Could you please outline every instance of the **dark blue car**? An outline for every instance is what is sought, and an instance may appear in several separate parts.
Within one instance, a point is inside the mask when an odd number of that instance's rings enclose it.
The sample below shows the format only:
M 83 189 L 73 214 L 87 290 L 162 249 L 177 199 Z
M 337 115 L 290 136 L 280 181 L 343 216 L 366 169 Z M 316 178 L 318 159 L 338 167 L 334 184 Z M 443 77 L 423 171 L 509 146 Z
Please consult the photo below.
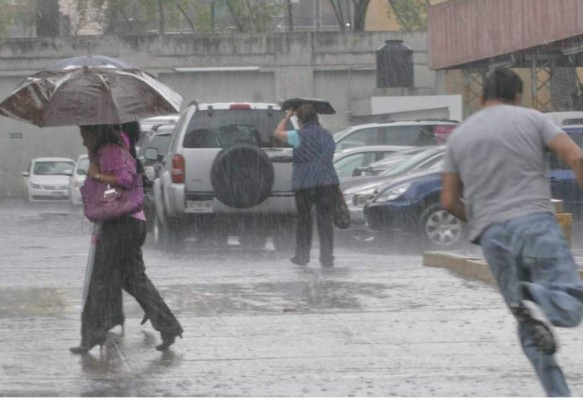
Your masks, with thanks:
M 441 168 L 439 168 L 413 175 L 404 176 L 397 180 L 390 181 L 380 187 L 365 208 L 365 214 L 368 228 L 374 231 L 401 235 L 405 234 L 414 235 L 420 239 L 424 247 L 441 248 L 448 248 L 457 247 L 466 240 L 463 223 L 443 210 L 440 204 L 440 197 L 442 185 L 441 176 Z M 568 166 L 558 160 L 552 153 L 548 155 L 552 198 L 563 200 L 564 212 L 573 213 L 574 223 L 583 221 L 582 215 L 583 205 L 583 193 L 577 185 L 574 174 Z M 583 146 L 583 126 L 571 126 L 563 128 L 579 145 Z
M 365 213 L 368 226 L 371 230 L 399 236 L 406 234 L 419 239 L 423 247 L 440 248 L 451 248 L 460 244 L 465 239 L 462 222 L 442 209 L 440 203 L 440 197 L 442 185 L 441 178 L 441 167 L 415 174 L 404 176 L 378 188 L 377 193 L 365 207 Z

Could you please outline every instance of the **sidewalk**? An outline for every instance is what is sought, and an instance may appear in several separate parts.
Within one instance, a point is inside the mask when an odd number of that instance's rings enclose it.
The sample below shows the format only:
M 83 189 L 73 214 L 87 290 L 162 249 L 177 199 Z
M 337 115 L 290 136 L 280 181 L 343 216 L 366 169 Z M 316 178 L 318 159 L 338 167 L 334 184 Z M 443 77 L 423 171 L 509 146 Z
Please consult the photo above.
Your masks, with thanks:
M 124 337 L 118 327 L 113 330 L 101 358 L 97 347 L 87 356 L 74 356 L 67 350 L 79 341 L 80 297 L 83 272 L 77 265 L 84 260 L 85 239 L 79 241 L 52 245 L 36 250 L 35 243 L 27 244 L 27 256 L 12 243 L 0 242 L 0 250 L 5 256 L 0 264 L 0 396 L 134 396 L 353 397 L 403 396 L 422 397 L 525 397 L 545 395 L 519 347 L 514 324 L 494 287 L 458 277 L 445 269 L 423 267 L 421 256 L 399 256 L 338 250 L 337 267 L 329 272 L 316 267 L 299 268 L 271 253 L 250 254 L 241 252 L 166 254 L 146 248 L 145 256 L 150 276 L 185 327 L 185 335 L 165 354 L 153 349 L 160 339 L 149 324 L 140 327 L 141 310 L 130 296 L 125 297 L 126 324 Z M 580 329 L 560 331 L 559 359 L 575 396 L 583 394 L 583 341 Z M 29 261 L 37 257 L 49 264 L 50 272 Z M 71 256 L 52 263 L 49 259 L 65 252 Z

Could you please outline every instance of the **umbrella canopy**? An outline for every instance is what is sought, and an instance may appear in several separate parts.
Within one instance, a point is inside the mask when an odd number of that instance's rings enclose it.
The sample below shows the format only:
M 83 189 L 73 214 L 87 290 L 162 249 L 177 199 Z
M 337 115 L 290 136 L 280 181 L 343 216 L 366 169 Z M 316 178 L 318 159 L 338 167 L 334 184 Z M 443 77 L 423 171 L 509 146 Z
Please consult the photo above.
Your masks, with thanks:
M 107 56 L 97 55 L 88 55 L 86 56 L 82 56 L 64 59 L 57 62 L 45 68 L 45 70 L 52 71 L 58 71 L 82 67 L 104 67 L 109 68 L 132 69 L 136 67 L 123 60 Z
M 313 104 L 317 113 L 322 114 L 335 114 L 335 110 L 327 100 L 318 99 L 296 98 L 285 100 L 281 105 L 282 110 L 293 109 L 291 110 L 296 110 L 302 105 L 308 103 Z
M 115 58 L 100 56 L 86 56 L 62 60 L 27 78 L 0 104 L 0 114 L 41 127 L 77 125 L 110 124 L 119 124 L 159 115 L 165 115 L 179 112 L 182 98 L 179 94 L 149 74 Z

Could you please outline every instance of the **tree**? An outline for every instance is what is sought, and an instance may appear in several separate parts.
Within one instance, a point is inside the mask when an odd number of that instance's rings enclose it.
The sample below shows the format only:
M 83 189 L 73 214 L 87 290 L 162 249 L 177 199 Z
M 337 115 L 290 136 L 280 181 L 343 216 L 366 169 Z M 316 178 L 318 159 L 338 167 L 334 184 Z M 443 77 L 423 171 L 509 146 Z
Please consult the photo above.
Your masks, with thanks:
M 59 2 L 58 0 L 36 0 L 36 32 L 38 37 L 58 37 L 60 32 L 60 25 Z
M 405 32 L 426 31 L 428 27 L 428 9 L 430 5 L 429 0 L 388 0 L 389 4 L 389 15 L 394 15 L 401 26 L 401 30 Z

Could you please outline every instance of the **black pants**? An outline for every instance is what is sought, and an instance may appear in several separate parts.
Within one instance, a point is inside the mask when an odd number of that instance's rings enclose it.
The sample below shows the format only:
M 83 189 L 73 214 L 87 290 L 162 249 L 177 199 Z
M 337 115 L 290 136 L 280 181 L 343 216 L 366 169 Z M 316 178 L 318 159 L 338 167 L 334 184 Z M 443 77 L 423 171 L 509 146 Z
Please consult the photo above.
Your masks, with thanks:
M 181 334 L 183 329 L 146 274 L 141 249 L 146 237 L 146 222 L 130 217 L 125 217 L 118 220 L 104 223 L 101 232 L 96 248 L 95 259 L 88 296 L 82 315 L 82 345 L 91 346 L 106 334 L 108 330 L 124 321 L 121 294 L 122 289 L 134 297 L 150 320 L 153 327 L 158 331 L 173 334 Z
M 301 262 L 309 262 L 312 239 L 312 209 L 315 205 L 316 211 L 317 226 L 320 242 L 320 263 L 326 265 L 332 264 L 334 260 L 333 251 L 333 218 L 332 214 L 336 189 L 336 185 L 331 185 L 299 190 L 295 192 L 295 197 L 297 212 L 296 251 L 295 257 Z

